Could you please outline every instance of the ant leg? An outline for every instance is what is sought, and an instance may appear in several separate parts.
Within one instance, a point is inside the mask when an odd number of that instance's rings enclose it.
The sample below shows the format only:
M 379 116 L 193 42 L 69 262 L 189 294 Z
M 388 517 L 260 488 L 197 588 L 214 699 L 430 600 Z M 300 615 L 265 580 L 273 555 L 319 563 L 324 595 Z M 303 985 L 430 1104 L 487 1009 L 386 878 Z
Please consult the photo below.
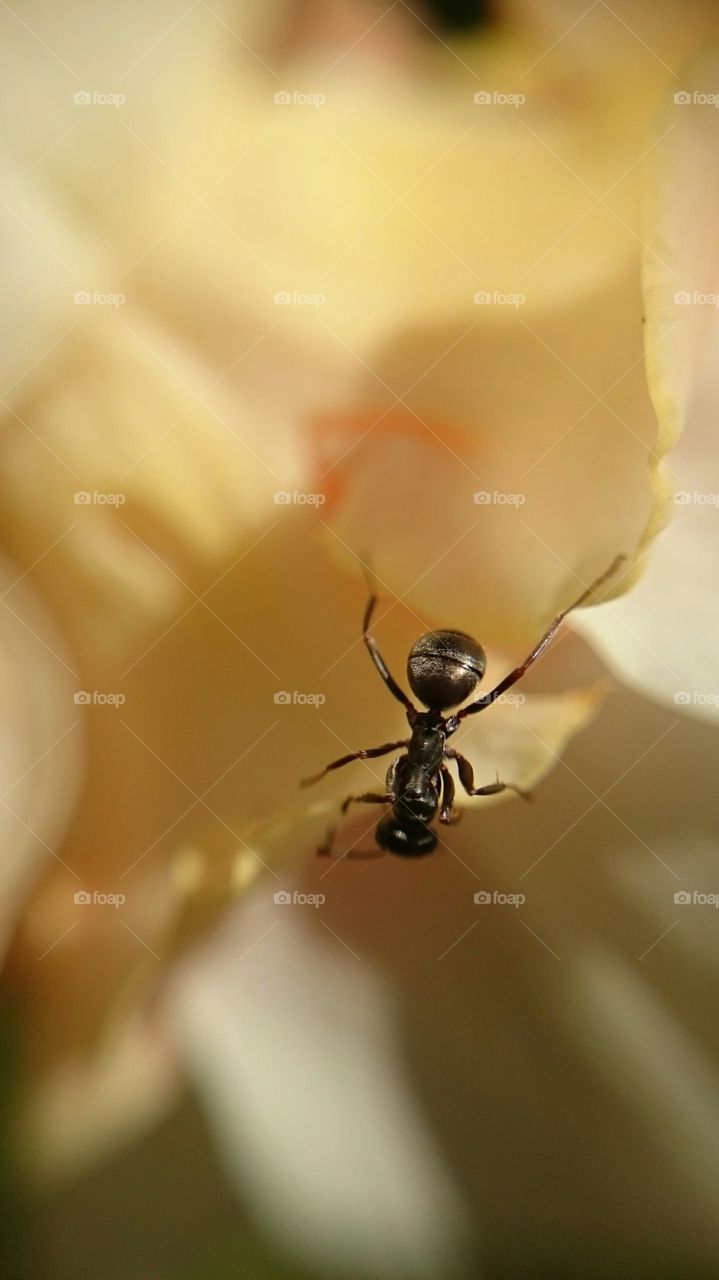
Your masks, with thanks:
M 461 820 L 461 812 L 454 807 L 455 791 L 454 781 L 448 769 L 441 767 L 440 772 L 442 783 L 442 803 L 439 815 L 439 822 L 448 825 L 453 825 Z
M 328 828 L 324 841 L 316 850 L 316 856 L 321 857 L 333 858 L 337 860 L 373 860 L 384 855 L 384 851 L 376 846 L 371 849 L 360 850 L 352 846 L 343 852 L 336 852 L 333 847 L 338 828 L 337 823 Z
M 333 824 L 327 829 L 323 843 L 319 845 L 316 851 L 316 856 L 320 856 L 329 857 L 333 856 L 333 848 L 337 830 L 337 824 Z
M 382 804 L 387 803 L 394 803 L 396 797 L 392 791 L 385 794 L 369 793 L 348 797 L 341 806 L 341 812 L 343 817 L 351 804 L 357 802 Z M 316 856 L 332 857 L 334 841 L 338 827 L 337 823 L 328 829 L 323 844 L 319 846 L 316 852 Z M 383 855 L 383 851 L 376 848 L 369 851 L 363 851 L 351 850 L 338 856 L 343 858 L 360 859 L 376 858 Z
M 363 639 L 372 661 L 385 684 L 394 697 L 403 704 L 412 723 L 417 711 L 412 702 L 396 681 L 389 671 L 369 630 L 372 615 L 378 598 L 373 580 L 367 570 L 367 577 L 370 594 L 363 618 Z
M 380 803 L 381 802 L 394 803 L 396 796 L 395 783 L 402 758 L 393 761 L 388 770 L 386 780 L 387 791 L 385 795 L 376 795 L 372 793 L 350 797 L 343 803 L 341 811 L 343 816 L 351 803 L 356 802 Z M 333 845 L 339 824 L 334 824 L 327 832 L 324 843 L 317 849 L 317 856 L 333 857 Z M 371 850 L 360 851 L 352 848 L 345 853 L 337 856 L 354 860 L 376 858 L 382 856 L 384 851 L 375 847 Z
M 456 761 L 461 784 L 468 795 L 473 796 L 487 796 L 499 793 L 506 789 L 512 790 L 526 800 L 532 800 L 531 793 L 511 784 L 502 783 L 498 777 L 495 783 L 476 788 L 475 789 L 473 767 L 468 759 L 452 748 L 446 750 L 445 756 Z
M 395 802 L 396 798 L 394 792 L 389 792 L 381 794 L 369 792 L 358 795 L 350 796 L 342 803 L 341 811 L 344 816 L 351 804 L 359 802 L 366 803 L 389 804 Z
M 332 762 L 317 774 L 300 781 L 300 787 L 306 787 L 317 782 L 329 772 L 344 766 L 353 761 L 374 758 L 408 745 L 407 740 L 385 743 L 381 746 L 369 749 L 362 749 L 356 752 L 344 756 Z
M 454 732 L 460 722 L 467 716 L 485 709 L 518 681 L 542 654 L 567 615 L 594 594 L 596 590 L 612 577 L 626 557 L 620 554 L 612 563 L 610 567 L 567 608 L 557 615 L 541 639 L 523 663 L 502 679 L 496 687 L 456 713 L 447 720 L 447 728 L 450 733 Z

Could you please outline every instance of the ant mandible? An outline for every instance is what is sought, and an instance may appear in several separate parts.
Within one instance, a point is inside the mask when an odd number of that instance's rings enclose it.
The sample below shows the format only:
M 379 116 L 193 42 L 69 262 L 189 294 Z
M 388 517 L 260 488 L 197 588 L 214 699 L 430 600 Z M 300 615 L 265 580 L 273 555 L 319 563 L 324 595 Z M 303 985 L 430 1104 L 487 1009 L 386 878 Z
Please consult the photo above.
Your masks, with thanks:
M 391 694 L 404 705 L 412 737 L 348 754 L 330 763 L 319 773 L 302 781 L 301 786 L 313 785 L 328 773 L 357 760 L 376 758 L 403 747 L 406 751 L 389 766 L 384 793 L 369 792 L 348 797 L 342 804 L 342 815 L 352 803 L 392 805 L 392 810 L 379 821 L 374 836 L 381 850 L 413 858 L 434 851 L 439 838 L 430 825 L 439 811 L 439 823 L 452 824 L 462 816 L 454 807 L 455 784 L 445 762 L 454 760 L 463 789 L 470 796 L 490 796 L 509 788 L 529 800 L 529 793 L 500 780 L 475 788 L 472 763 L 445 743 L 466 717 L 487 709 L 525 674 L 547 647 L 566 615 L 582 604 L 613 576 L 625 556 L 619 555 L 609 568 L 568 607 L 557 615 L 529 656 L 488 692 L 448 717 L 442 712 L 460 705 L 475 689 L 485 673 L 486 659 L 482 646 L 466 633 L 455 630 L 437 630 L 422 635 L 414 645 L 407 660 L 407 678 L 412 691 L 428 710 L 419 711 L 391 674 L 370 631 L 371 618 L 378 598 L 373 582 L 369 580 L 370 595 L 363 618 L 363 641 L 376 668 Z

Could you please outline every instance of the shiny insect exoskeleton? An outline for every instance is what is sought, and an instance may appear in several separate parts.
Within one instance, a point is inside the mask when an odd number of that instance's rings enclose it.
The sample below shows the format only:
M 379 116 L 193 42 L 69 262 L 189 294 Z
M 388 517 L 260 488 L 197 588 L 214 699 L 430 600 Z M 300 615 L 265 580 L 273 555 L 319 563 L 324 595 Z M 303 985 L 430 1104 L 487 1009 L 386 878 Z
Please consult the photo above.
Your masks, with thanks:
M 482 646 L 466 633 L 455 630 L 439 630 L 426 633 L 415 642 L 407 661 L 407 679 L 413 693 L 427 709 L 419 711 L 388 670 L 369 628 L 378 595 L 372 586 L 363 621 L 363 639 L 375 667 L 392 695 L 405 706 L 411 737 L 355 752 L 331 762 L 322 772 L 302 782 L 304 787 L 353 761 L 374 758 L 402 748 L 403 752 L 387 770 L 385 793 L 369 792 L 348 797 L 341 806 L 344 814 L 352 803 L 359 802 L 392 806 L 376 827 L 375 838 L 381 849 L 400 855 L 419 856 L 434 851 L 439 839 L 431 824 L 438 815 L 440 824 L 454 824 L 462 814 L 454 807 L 455 785 L 446 763 L 454 761 L 463 790 L 470 796 L 490 796 L 509 788 L 528 799 L 528 793 L 501 780 L 475 788 L 473 767 L 467 759 L 446 743 L 465 718 L 487 708 L 523 676 L 545 649 L 568 613 L 585 602 L 613 576 L 624 557 L 618 556 L 610 567 L 566 609 L 557 615 L 529 656 L 492 689 L 455 713 L 444 715 L 470 697 L 485 673 L 486 659 Z M 320 852 L 330 852 L 327 844 Z

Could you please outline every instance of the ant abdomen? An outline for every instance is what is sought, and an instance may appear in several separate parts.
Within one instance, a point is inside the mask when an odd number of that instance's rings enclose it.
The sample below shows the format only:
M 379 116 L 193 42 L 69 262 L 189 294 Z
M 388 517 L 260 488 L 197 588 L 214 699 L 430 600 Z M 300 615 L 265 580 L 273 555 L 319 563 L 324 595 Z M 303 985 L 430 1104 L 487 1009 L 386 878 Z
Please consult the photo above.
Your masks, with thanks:
M 383 849 L 394 854 L 408 856 L 419 856 L 433 852 L 438 842 L 437 836 L 431 828 L 420 822 L 415 825 L 402 826 L 394 815 L 390 814 L 380 821 L 375 832 L 376 843 Z

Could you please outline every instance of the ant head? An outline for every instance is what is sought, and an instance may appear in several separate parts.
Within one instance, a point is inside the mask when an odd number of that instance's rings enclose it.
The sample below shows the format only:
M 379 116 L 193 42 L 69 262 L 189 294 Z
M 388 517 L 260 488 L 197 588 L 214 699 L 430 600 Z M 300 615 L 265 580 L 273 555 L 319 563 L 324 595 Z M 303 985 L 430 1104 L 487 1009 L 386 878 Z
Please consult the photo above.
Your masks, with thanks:
M 426 633 L 415 643 L 408 658 L 407 669 L 408 682 L 415 695 L 432 711 L 440 711 L 457 706 L 473 692 L 485 673 L 486 659 L 482 647 L 464 632 L 444 630 Z

